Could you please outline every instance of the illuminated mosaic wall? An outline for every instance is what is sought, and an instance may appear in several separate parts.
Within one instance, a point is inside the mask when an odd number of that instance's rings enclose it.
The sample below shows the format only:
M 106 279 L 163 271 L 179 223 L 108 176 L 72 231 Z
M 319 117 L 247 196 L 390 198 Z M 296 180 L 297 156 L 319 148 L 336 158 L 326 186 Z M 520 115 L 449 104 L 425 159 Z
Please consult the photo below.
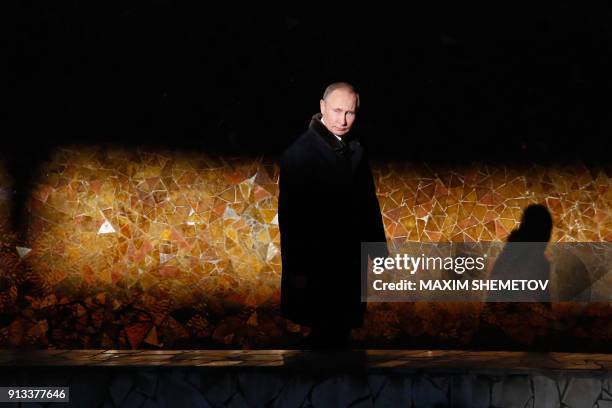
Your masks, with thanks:
M 28 239 L 21 243 L 9 232 L 10 177 L 0 174 L 1 281 L 0 286 L 0 347 L 115 348 L 282 347 L 295 343 L 308 331 L 279 317 L 280 255 L 277 219 L 278 167 L 274 159 L 217 158 L 210 155 L 78 148 L 58 150 L 50 161 L 41 165 L 38 182 L 28 203 Z M 612 177 L 602 168 L 549 166 L 475 163 L 454 167 L 380 162 L 372 163 L 388 239 L 403 241 L 501 241 L 517 226 L 523 209 L 530 203 L 547 203 L 555 219 L 553 241 L 612 241 Z M 600 351 L 612 339 L 611 304 L 556 304 L 552 309 L 539 305 L 494 305 L 459 303 L 369 304 L 365 327 L 354 332 L 354 338 L 364 345 L 494 347 L 498 338 L 508 342 L 508 347 L 533 347 L 562 344 Z

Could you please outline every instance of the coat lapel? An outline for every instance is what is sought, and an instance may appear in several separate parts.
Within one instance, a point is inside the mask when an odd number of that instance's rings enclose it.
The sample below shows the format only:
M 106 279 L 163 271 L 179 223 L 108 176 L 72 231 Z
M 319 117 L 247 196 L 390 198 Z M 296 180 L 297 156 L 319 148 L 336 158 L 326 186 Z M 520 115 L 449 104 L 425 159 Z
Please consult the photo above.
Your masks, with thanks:
M 342 145 L 334 135 L 330 133 L 324 125 L 320 121 L 320 113 L 313 116 L 310 125 L 310 129 L 314 134 L 317 139 L 319 150 L 327 159 L 339 164 L 346 160 L 350 160 L 351 173 L 355 172 L 362 158 L 363 153 L 363 149 L 358 141 L 354 139 L 348 141 L 348 151 L 343 151 Z M 343 157 L 343 155 L 347 155 L 349 157 Z

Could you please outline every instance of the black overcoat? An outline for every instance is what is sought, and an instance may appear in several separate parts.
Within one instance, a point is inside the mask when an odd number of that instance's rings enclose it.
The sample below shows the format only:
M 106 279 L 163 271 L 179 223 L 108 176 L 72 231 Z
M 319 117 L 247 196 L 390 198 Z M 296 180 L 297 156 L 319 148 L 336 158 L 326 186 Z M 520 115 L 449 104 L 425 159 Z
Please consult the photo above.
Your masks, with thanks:
M 358 327 L 362 324 L 366 304 L 361 301 L 361 242 L 385 242 L 385 234 L 371 170 L 363 148 L 356 139 L 345 136 L 342 143 L 321 123 L 319 114 L 313 118 L 307 131 L 288 148 L 282 157 L 279 182 L 279 225 L 281 236 L 282 273 L 281 294 L 281 306 L 283 316 L 301 325 L 334 324 Z

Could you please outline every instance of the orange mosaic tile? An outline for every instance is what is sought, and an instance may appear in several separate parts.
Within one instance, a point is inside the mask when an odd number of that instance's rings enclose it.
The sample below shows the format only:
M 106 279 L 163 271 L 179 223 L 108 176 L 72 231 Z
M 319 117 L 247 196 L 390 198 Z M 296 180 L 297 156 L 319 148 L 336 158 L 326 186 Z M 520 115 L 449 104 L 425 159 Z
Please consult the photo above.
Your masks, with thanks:
M 232 345 L 243 347 L 282 345 L 307 330 L 282 319 L 279 314 L 281 259 L 277 213 L 279 168 L 274 158 L 236 158 L 157 151 L 92 148 L 62 148 L 42 168 L 28 203 L 27 241 L 20 243 L 10 231 L 10 176 L 0 171 L 0 231 L 2 235 L 0 312 L 7 317 L 0 329 L 0 347 L 30 346 L 83 348 L 102 347 L 128 348 Z M 388 241 L 399 243 L 415 241 L 432 242 L 503 241 L 519 223 L 523 208 L 533 203 L 545 203 L 551 211 L 554 222 L 552 242 L 612 241 L 612 177 L 602 168 L 591 168 L 581 164 L 550 166 L 535 164 L 475 163 L 451 166 L 420 163 L 374 162 L 372 167 Z M 553 336 L 547 319 L 520 322 L 499 317 L 482 304 L 369 304 L 365 327 L 354 334 L 362 342 L 411 342 L 415 337 L 427 344 L 476 345 L 477 332 L 485 325 L 509 328 L 519 345 L 528 346 L 537 340 L 520 337 L 525 324 L 538 328 L 541 337 Z M 612 330 L 597 331 L 589 325 L 569 328 L 562 336 L 586 341 L 583 333 L 590 333 L 593 348 L 612 337 Z M 592 307 L 588 323 L 609 326 L 610 306 L 606 304 Z M 569 316 L 582 306 L 563 306 L 555 316 Z

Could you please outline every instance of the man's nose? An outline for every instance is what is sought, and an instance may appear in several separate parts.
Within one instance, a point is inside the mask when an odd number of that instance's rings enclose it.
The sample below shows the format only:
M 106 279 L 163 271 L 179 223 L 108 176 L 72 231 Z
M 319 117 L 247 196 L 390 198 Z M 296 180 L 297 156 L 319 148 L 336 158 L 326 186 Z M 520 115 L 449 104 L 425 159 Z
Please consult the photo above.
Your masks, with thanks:
M 342 125 L 346 125 L 347 123 L 346 115 L 344 114 L 342 115 L 341 116 L 341 123 Z

